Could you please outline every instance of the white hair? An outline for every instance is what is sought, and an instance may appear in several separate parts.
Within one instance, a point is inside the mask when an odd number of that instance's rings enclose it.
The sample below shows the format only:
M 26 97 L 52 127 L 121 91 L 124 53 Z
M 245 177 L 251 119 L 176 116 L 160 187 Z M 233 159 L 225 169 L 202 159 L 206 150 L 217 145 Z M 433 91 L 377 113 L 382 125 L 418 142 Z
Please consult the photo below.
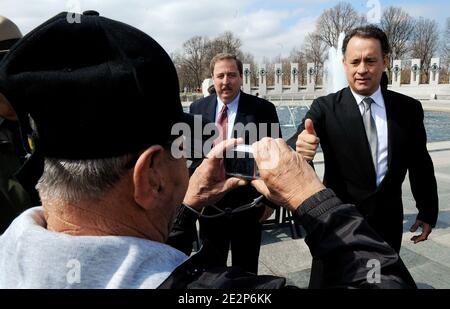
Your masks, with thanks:
M 129 169 L 127 166 L 133 157 L 130 153 L 124 156 L 103 159 L 83 160 L 65 160 L 49 158 L 45 159 L 44 171 L 36 187 L 40 195 L 41 199 L 61 200 L 67 202 L 74 202 L 82 200 L 86 200 L 99 199 L 115 185 Z

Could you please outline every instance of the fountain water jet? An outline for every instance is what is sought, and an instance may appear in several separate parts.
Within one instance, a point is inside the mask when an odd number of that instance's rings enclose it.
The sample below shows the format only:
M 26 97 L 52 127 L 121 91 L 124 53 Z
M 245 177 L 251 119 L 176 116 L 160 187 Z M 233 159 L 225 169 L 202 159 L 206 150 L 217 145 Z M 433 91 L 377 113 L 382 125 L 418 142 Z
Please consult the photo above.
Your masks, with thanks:
M 343 58 L 342 49 L 343 42 L 345 35 L 344 33 L 340 33 L 337 48 L 331 46 L 328 51 L 328 57 L 324 64 L 325 70 L 327 72 L 326 85 L 325 89 L 327 94 L 336 92 L 340 90 L 348 85 L 342 61 Z

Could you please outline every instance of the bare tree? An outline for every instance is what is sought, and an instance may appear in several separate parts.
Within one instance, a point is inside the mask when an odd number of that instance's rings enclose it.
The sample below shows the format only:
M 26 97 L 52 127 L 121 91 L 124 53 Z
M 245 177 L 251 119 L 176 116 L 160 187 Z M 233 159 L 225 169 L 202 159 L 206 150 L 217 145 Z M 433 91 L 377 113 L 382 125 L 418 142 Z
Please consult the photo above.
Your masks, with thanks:
M 208 42 L 206 46 L 206 58 L 207 64 L 209 67 L 209 62 L 216 54 L 221 53 L 228 53 L 235 54 L 239 59 L 243 59 L 243 54 L 241 50 L 242 43 L 240 39 L 231 32 L 227 31 L 215 38 Z
M 305 39 L 304 45 L 305 57 L 307 62 L 313 62 L 316 69 L 315 80 L 317 84 L 320 74 L 318 73 L 320 72 L 326 57 L 326 52 L 328 48 L 326 44 L 322 41 L 319 34 L 315 33 L 309 33 Z
M 443 39 L 441 42 L 441 48 L 442 70 L 440 75 L 441 83 L 448 83 L 450 74 L 450 18 L 449 16 L 446 20 L 445 26 L 443 34 Z
M 267 85 L 269 86 L 273 86 L 275 82 L 275 76 L 274 78 L 275 70 L 275 63 L 277 63 L 281 61 L 281 56 L 279 55 L 269 59 L 264 59 L 263 57 L 263 63 L 267 64 L 266 65 L 266 77 L 265 77 Z
M 420 58 L 422 65 L 422 82 L 426 82 L 428 78 L 428 71 L 430 66 L 431 58 L 435 55 L 438 50 L 439 45 L 438 44 L 439 35 L 438 34 L 438 25 L 436 21 L 429 19 L 420 18 L 417 22 L 411 38 L 411 56 L 414 58 Z
M 443 55 L 445 64 L 450 64 L 450 17 L 448 17 L 446 21 L 446 23 L 443 36 Z
M 172 61 L 173 61 L 176 68 L 179 81 L 179 85 L 182 92 L 191 92 L 197 88 L 198 88 L 198 86 L 194 80 L 195 79 L 192 79 L 191 71 L 186 64 L 183 57 L 180 53 L 175 53 L 171 54 Z
M 230 53 L 235 54 L 238 56 L 242 56 L 242 53 L 240 49 L 242 45 L 242 41 L 231 32 L 230 31 L 226 31 L 215 39 L 214 41 L 222 43 L 221 44 L 222 52 Z
M 182 65 L 193 80 L 196 88 L 200 88 L 203 80 L 207 75 L 207 67 L 205 63 L 205 57 L 207 54 L 207 49 L 208 39 L 204 37 L 199 36 L 195 36 L 183 43 L 184 54 L 182 58 Z
M 330 9 L 325 10 L 319 17 L 316 24 L 316 32 L 320 39 L 329 47 L 333 46 L 337 46 L 339 36 L 341 32 L 347 33 L 351 29 L 362 24 L 364 22 L 364 18 L 359 14 L 355 11 L 351 4 L 345 2 L 341 2 L 337 4 L 337 5 Z
M 391 47 L 390 62 L 392 64 L 394 59 L 400 59 L 406 55 L 409 47 L 408 44 L 415 26 L 415 22 L 413 18 L 405 11 L 402 8 L 390 6 L 384 10 L 382 16 L 380 25 L 382 30 L 386 33 Z
M 282 73 L 283 71 L 282 80 L 282 84 L 285 85 L 289 85 L 291 81 L 291 69 L 290 62 L 291 62 L 289 58 L 284 57 L 284 58 L 281 59 L 282 67 Z

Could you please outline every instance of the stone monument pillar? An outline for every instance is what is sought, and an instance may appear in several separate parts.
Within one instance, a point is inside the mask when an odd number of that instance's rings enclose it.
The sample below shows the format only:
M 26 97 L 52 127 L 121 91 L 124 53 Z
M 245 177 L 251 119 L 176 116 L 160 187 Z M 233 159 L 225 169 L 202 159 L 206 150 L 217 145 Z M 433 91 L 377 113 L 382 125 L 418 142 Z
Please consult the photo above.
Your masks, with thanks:
M 248 93 L 246 94 L 251 94 L 251 69 L 250 64 L 243 64 L 243 92 Z
M 438 85 L 439 83 L 440 62 L 440 58 L 432 58 L 430 63 L 429 74 L 429 84 L 432 85 Z
M 411 71 L 410 84 L 416 86 L 418 86 L 420 83 L 421 64 L 421 60 L 419 59 L 411 59 Z
M 275 93 L 280 94 L 282 94 L 283 80 L 282 64 L 280 63 L 276 63 L 275 66 L 275 74 L 274 78 L 275 84 Z
M 395 60 L 393 61 L 392 74 L 392 86 L 395 87 L 400 87 L 401 81 L 401 60 Z
M 314 63 L 307 63 L 307 90 L 310 91 L 314 91 L 315 89 L 315 83 L 316 69 Z
M 264 64 L 260 64 L 258 72 L 259 86 L 259 94 L 260 96 L 268 94 L 267 93 L 267 87 L 266 74 L 267 76 L 266 65 Z
M 291 75 L 290 80 L 291 92 L 293 93 L 297 93 L 299 88 L 299 71 L 298 67 L 299 67 L 298 63 L 291 63 Z

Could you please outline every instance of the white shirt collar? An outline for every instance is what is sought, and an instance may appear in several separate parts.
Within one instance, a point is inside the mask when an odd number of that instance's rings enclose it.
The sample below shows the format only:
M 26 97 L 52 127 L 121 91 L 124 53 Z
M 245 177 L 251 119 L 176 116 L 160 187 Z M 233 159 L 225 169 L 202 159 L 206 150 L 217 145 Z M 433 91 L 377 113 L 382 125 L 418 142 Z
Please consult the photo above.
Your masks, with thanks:
M 381 90 L 381 89 L 380 85 L 377 90 L 371 95 L 368 97 L 371 97 L 374 101 L 375 103 L 381 107 L 384 107 L 384 101 Z M 359 94 L 353 91 L 354 90 L 350 87 L 349 87 L 358 105 L 363 101 L 363 99 L 367 97 Z
M 227 104 L 228 112 L 228 114 L 232 113 L 236 113 L 238 108 L 238 105 L 240 97 L 240 91 L 237 96 L 231 102 Z M 217 96 L 217 103 L 216 116 L 221 111 L 224 105 L 219 96 Z

